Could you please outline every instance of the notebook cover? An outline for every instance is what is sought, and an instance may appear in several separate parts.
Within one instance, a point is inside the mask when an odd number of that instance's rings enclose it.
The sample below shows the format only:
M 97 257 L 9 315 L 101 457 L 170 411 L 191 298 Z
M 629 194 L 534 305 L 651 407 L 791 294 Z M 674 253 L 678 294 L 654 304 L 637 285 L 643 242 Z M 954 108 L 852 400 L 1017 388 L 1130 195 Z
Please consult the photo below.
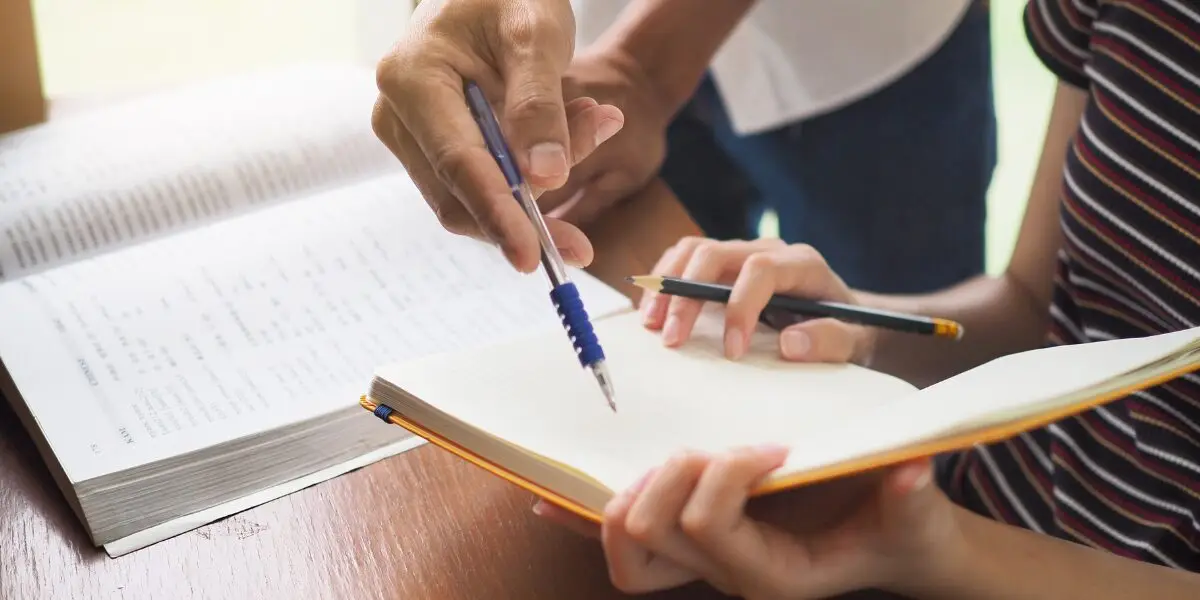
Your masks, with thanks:
M 896 450 L 839 463 L 770 481 L 754 491 L 750 496 L 759 496 L 779 492 L 809 484 L 864 472 L 908 461 L 1004 440 L 1127 396 L 1134 392 L 1155 386 L 1200 369 L 1200 361 L 1194 361 L 1157 376 L 1144 379 L 1107 394 L 1098 395 L 1076 404 L 999 425 L 915 444 Z M 487 460 L 406 418 L 393 409 L 386 419 L 388 423 L 399 426 L 479 467 L 593 523 L 602 523 L 602 515 L 576 502 Z M 362 407 L 373 413 L 379 405 L 364 396 L 359 400 Z
M 404 417 L 393 409 L 386 419 L 388 423 L 399 426 L 437 446 L 491 473 L 591 522 L 598 523 L 602 521 L 601 515 L 573 500 L 557 493 L 535 482 L 531 481 L 492 462 Z M 379 405 L 364 395 L 360 400 L 360 406 L 373 413 Z

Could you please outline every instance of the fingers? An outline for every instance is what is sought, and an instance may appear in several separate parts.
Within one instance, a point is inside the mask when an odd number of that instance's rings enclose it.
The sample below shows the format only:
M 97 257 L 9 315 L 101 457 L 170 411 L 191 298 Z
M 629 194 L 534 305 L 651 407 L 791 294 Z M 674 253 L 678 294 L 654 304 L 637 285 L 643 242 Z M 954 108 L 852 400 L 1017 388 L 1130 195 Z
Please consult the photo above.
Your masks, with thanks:
M 485 238 L 467 209 L 450 190 L 442 184 L 418 145 L 393 111 L 385 98 L 381 96 L 374 106 L 372 117 L 372 126 L 376 135 L 391 152 L 405 167 L 410 178 L 443 227 L 452 233 L 479 238 Z
M 621 130 L 624 124 L 624 115 L 617 107 L 609 105 L 598 105 L 592 98 L 578 98 L 567 104 L 567 109 L 573 158 L 575 162 L 565 185 L 538 195 L 538 203 L 544 213 L 552 217 L 569 222 L 577 227 L 590 223 L 593 216 L 609 204 L 602 198 L 596 198 L 590 191 L 596 189 L 594 178 L 598 169 L 604 166 L 582 162 L 589 157 L 606 141 Z M 580 202 L 585 191 L 589 192 L 587 202 Z M 601 180 L 612 178 L 612 172 L 600 176 Z
M 444 224 L 452 219 L 458 219 L 458 203 L 471 215 L 481 236 L 499 245 L 509 262 L 522 272 L 532 272 L 537 266 L 540 252 L 536 233 L 520 205 L 514 198 L 495 160 L 487 150 L 481 135 L 467 107 L 460 78 L 440 72 L 425 73 L 420 81 L 413 81 L 413 75 L 395 71 L 404 67 L 383 62 L 380 67 L 379 85 L 387 105 L 399 119 L 401 125 L 392 131 L 393 142 L 387 144 L 405 165 L 414 180 L 422 179 L 419 188 L 430 193 L 426 198 Z M 428 114 L 429 107 L 439 107 L 436 114 Z M 471 235 L 475 228 L 459 226 Z M 418 157 L 428 164 L 426 169 Z
M 540 499 L 531 507 L 534 514 L 586 538 L 600 539 L 600 527 L 595 524 L 581 518 L 569 511 Z
M 697 579 L 696 571 L 662 554 L 655 553 L 651 548 L 661 549 L 665 545 L 658 539 L 656 546 L 646 546 L 628 527 L 630 514 L 648 481 L 657 473 L 651 470 L 638 482 L 614 498 L 606 507 L 601 536 L 609 572 L 610 579 L 617 588 L 628 593 L 638 593 L 680 586 Z
M 698 281 L 722 283 L 732 277 L 730 296 L 725 307 L 724 354 L 731 359 L 738 359 L 747 352 L 751 338 L 772 297 L 776 294 L 840 302 L 852 301 L 850 291 L 815 249 L 805 245 L 787 245 L 776 239 L 719 242 L 700 238 L 685 238 L 665 253 L 653 269 L 655 274 Z M 779 352 L 787 360 L 813 362 L 866 362 L 870 356 L 871 337 L 868 328 L 829 318 L 817 318 L 784 327 L 779 337 Z M 687 341 L 704 304 L 692 299 L 645 293 L 640 303 L 646 326 L 651 329 L 662 328 L 663 344 L 674 348 Z
M 755 250 L 777 246 L 782 243 L 774 239 L 763 239 L 746 242 L 742 241 L 721 242 L 699 237 L 685 237 L 665 252 L 652 270 L 652 274 L 675 277 L 684 276 L 685 271 L 709 273 L 719 273 L 717 281 L 725 279 L 736 273 L 741 261 Z M 686 315 L 690 311 L 687 307 L 696 301 L 648 292 L 643 295 L 640 303 L 644 316 L 646 326 L 651 329 L 665 329 L 671 306 L 682 300 L 683 308 L 674 308 L 677 313 L 681 311 Z M 675 324 L 678 334 L 682 338 L 674 343 L 682 343 L 690 332 L 694 317 L 690 322 Z
M 745 515 L 744 510 L 746 502 L 753 488 L 772 471 L 782 465 L 787 455 L 787 448 L 783 447 L 747 448 L 734 451 L 714 461 L 703 473 L 679 517 L 679 524 L 684 533 L 701 547 L 709 558 L 714 560 L 728 571 L 741 572 L 764 560 L 765 547 L 756 527 Z
M 736 276 L 748 259 L 761 252 L 766 252 L 785 246 L 780 240 L 768 238 L 749 241 L 733 241 L 718 243 L 708 240 L 690 245 L 690 254 L 686 247 L 676 258 L 676 267 L 685 254 L 689 254 L 685 265 L 677 275 L 685 279 L 706 282 L 724 282 Z M 689 338 L 696 320 L 699 316 L 703 306 L 702 302 L 688 298 L 663 296 L 654 310 L 653 316 L 658 317 L 657 311 L 666 312 L 663 327 L 663 343 L 675 348 Z M 727 338 L 726 343 L 737 345 L 739 340 Z M 754 330 L 751 324 L 741 330 L 747 332 Z M 748 340 L 748 333 L 741 336 Z M 758 319 L 756 311 L 752 319 Z M 664 310 L 661 303 L 667 304 Z
M 558 34 L 558 24 L 551 22 L 539 9 L 511 10 L 500 16 L 504 21 L 499 28 L 506 33 L 500 44 L 497 67 L 504 82 L 504 107 L 500 117 L 501 126 L 507 137 L 515 159 L 531 185 L 543 189 L 556 189 L 565 183 L 572 163 L 570 132 L 562 93 L 561 80 L 572 54 L 571 47 L 555 47 L 568 39 Z
M 689 237 L 681 240 L 664 252 L 651 270 L 651 274 L 667 276 L 673 276 L 681 273 L 688 260 L 692 249 L 688 247 L 699 243 L 703 238 Z M 662 328 L 670 298 L 666 296 L 662 296 L 652 290 L 647 289 L 642 292 L 639 302 L 639 310 L 643 313 L 644 324 L 648 329 L 657 330 Z
M 736 579 L 752 579 L 780 557 L 769 555 L 773 549 L 763 546 L 762 527 L 745 517 L 744 506 L 749 492 L 764 476 L 782 463 L 787 451 L 781 447 L 736 451 L 725 457 L 714 459 L 698 454 L 685 454 L 671 460 L 642 484 L 634 486 L 611 503 L 606 514 L 603 538 L 614 582 L 622 582 L 626 591 L 643 591 L 665 586 L 668 576 L 676 576 L 669 582 L 677 584 L 683 581 L 680 573 L 649 567 L 657 561 L 668 559 L 694 576 L 698 575 L 728 594 L 740 595 L 752 587 Z
M 779 338 L 780 353 L 785 359 L 794 361 L 838 363 L 858 361 L 860 357 L 862 327 L 833 319 L 822 318 L 789 326 L 782 331 Z
M 621 130 L 624 125 L 624 115 L 619 108 L 611 105 L 598 105 L 594 99 L 584 97 L 575 99 L 566 105 L 568 121 L 572 166 L 579 164 L 594 152 L 602 144 Z
M 585 233 L 577 227 L 561 220 L 552 218 L 544 218 L 547 229 L 556 247 L 559 251 L 563 259 L 568 265 L 582 268 L 590 265 L 594 257 L 594 249 Z

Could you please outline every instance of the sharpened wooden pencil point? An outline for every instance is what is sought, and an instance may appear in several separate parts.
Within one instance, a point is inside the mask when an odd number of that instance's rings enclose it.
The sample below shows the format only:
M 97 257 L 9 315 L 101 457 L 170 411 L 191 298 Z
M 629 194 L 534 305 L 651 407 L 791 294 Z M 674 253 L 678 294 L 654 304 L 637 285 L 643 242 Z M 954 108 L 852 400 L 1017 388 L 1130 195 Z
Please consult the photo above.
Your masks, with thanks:
M 662 290 L 663 280 L 661 276 L 653 276 L 646 275 L 642 276 L 630 276 L 626 278 L 627 281 L 639 287 L 657 292 Z

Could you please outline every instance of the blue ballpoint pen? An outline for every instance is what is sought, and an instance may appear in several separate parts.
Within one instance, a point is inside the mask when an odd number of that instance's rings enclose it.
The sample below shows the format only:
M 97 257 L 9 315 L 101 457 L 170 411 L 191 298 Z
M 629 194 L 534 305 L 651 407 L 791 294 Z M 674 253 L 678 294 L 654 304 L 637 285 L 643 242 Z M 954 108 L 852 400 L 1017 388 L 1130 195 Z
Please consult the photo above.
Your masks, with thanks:
M 566 266 L 549 233 L 531 190 L 519 172 L 494 113 L 482 91 L 474 82 L 468 81 L 465 86 L 465 94 L 468 105 L 489 150 L 501 169 L 514 197 L 522 206 L 538 234 L 541 248 L 541 261 L 551 286 L 550 297 L 573 344 L 582 366 L 592 372 L 605 396 L 611 410 L 616 411 L 613 383 L 605 362 L 605 356 L 592 327 L 578 290 L 569 277 Z

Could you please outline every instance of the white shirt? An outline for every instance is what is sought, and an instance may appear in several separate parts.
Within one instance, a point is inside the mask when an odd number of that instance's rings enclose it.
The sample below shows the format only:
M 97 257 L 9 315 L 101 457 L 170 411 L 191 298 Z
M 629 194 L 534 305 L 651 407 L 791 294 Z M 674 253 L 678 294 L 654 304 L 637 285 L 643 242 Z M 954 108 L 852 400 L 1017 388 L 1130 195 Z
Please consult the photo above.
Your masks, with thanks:
M 758 0 L 731 34 L 712 61 L 710 72 L 738 133 L 752 133 L 831 110 L 862 97 L 894 81 L 932 54 L 955 28 L 972 0 Z M 631 0 L 572 0 L 577 21 L 577 49 L 591 44 L 614 20 Z M 699 10 L 706 0 L 695 0 Z

